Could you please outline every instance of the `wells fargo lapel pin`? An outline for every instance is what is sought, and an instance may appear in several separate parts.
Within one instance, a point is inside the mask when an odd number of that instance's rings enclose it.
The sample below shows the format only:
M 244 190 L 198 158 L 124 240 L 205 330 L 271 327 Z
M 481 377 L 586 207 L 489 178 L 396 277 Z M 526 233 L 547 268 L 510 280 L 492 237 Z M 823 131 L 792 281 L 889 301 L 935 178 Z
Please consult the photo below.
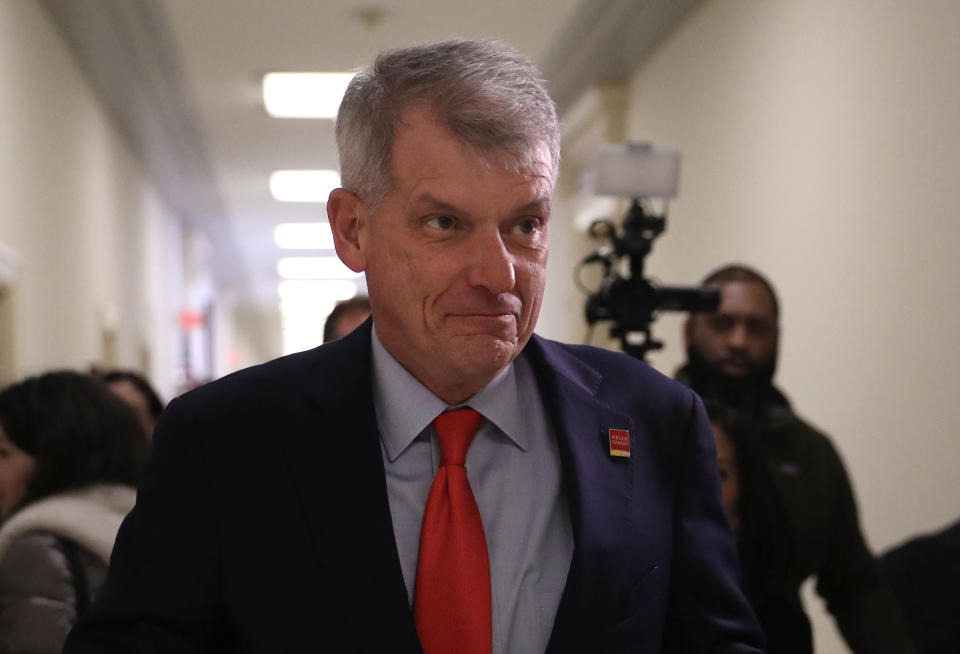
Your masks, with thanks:
M 608 429 L 609 438 L 610 456 L 630 458 L 630 442 L 628 429 Z

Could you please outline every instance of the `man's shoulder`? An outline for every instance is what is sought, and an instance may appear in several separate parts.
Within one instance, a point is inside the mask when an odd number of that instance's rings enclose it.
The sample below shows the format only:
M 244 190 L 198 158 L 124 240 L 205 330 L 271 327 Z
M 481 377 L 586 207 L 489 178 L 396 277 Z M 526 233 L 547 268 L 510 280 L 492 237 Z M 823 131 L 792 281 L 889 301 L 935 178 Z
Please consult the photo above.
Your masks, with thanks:
M 360 335 L 355 335 L 305 351 L 287 355 L 231 373 L 219 379 L 187 392 L 178 399 L 192 405 L 216 406 L 225 403 L 235 407 L 246 402 L 261 404 L 276 399 L 299 397 L 308 390 L 318 397 L 344 387 L 345 380 L 350 377 L 369 377 L 369 331 L 365 345 Z
M 258 390 L 264 387 L 271 388 L 292 383 L 316 365 L 323 358 L 319 347 L 309 350 L 287 355 L 235 371 L 220 378 L 186 392 L 182 397 L 194 400 L 208 400 L 224 394 L 231 394 L 245 389 Z
M 792 407 L 786 404 L 784 409 L 768 417 L 765 430 L 765 441 L 772 452 L 784 458 L 799 461 L 805 461 L 807 466 L 814 466 L 822 470 L 838 470 L 843 468 L 841 456 L 833 440 L 826 432 L 798 414 Z
M 781 434 L 786 437 L 797 439 L 822 447 L 834 449 L 831 438 L 821 429 L 815 426 L 809 421 L 798 414 L 789 403 L 784 402 L 777 404 L 768 411 L 767 422 L 768 430 L 774 434 Z M 784 397 L 780 389 L 775 389 L 780 396 Z
M 369 339 L 365 348 L 362 342 L 345 343 L 346 338 L 339 341 L 322 345 L 314 349 L 285 356 L 235 372 L 176 397 L 167 406 L 158 423 L 154 444 L 155 455 L 159 445 L 185 452 L 207 448 L 220 457 L 224 451 L 247 453 L 284 434 L 306 432 L 306 420 L 316 424 L 351 411 L 365 409 L 372 401 L 371 377 L 369 359 Z
M 695 395 L 690 389 L 665 375 L 646 363 L 623 353 L 592 346 L 568 344 L 535 336 L 534 344 L 543 360 L 553 373 L 567 378 L 601 397 L 660 403 L 679 403 L 688 408 Z
M 601 374 L 606 374 L 611 372 L 666 382 L 673 384 L 671 380 L 645 362 L 620 352 L 593 346 L 564 343 L 534 335 L 533 344 L 540 349 L 547 360 L 554 365 L 573 364 L 574 368 L 584 371 L 592 369 Z

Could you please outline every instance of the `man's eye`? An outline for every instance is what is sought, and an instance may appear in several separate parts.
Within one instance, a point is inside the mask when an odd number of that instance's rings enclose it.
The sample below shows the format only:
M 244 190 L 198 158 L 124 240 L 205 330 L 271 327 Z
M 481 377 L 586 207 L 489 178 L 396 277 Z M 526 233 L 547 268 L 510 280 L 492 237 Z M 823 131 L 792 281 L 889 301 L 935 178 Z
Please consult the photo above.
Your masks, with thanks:
M 747 322 L 747 330 L 750 334 L 755 336 L 764 337 L 773 332 L 774 328 L 773 324 L 770 321 L 761 319 L 749 319 Z
M 450 216 L 436 216 L 429 219 L 426 224 L 430 227 L 437 230 L 444 231 L 449 230 L 454 228 L 456 223 L 454 218 Z
M 711 327 L 713 329 L 717 331 L 729 331 L 733 326 L 733 320 L 730 316 L 722 314 L 715 314 L 709 317 L 708 323 Z
M 529 218 L 520 221 L 514 225 L 514 230 L 515 232 L 522 235 L 529 235 L 535 232 L 540 227 L 540 220 L 535 218 Z

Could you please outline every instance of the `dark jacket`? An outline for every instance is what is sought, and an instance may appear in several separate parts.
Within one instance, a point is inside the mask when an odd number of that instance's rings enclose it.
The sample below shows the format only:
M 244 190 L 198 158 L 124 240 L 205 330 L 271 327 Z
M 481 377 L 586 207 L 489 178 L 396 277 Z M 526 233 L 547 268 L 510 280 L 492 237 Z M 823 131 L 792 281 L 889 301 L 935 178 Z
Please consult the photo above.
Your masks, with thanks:
M 816 577 L 816 590 L 824 599 L 846 641 L 855 654 L 900 654 L 913 651 L 897 606 L 874 557 L 867 547 L 861 532 L 854 495 L 843 463 L 828 437 L 797 416 L 784 395 L 771 385 L 767 393 L 754 409 L 752 417 L 744 422 L 761 457 L 766 461 L 790 535 L 791 552 L 784 565 L 780 565 L 763 586 L 773 602 L 800 607 L 800 586 L 810 576 Z M 687 384 L 689 376 L 682 368 L 676 377 Z M 791 619 L 787 622 L 795 627 L 800 624 Z M 771 642 L 779 637 L 775 634 L 769 635 Z
M 940 531 L 917 537 L 890 549 L 881 558 L 881 564 L 891 584 L 919 654 L 945 654 L 960 653 L 960 532 L 960 521 Z
M 370 322 L 343 339 L 224 378 L 173 401 L 158 426 L 153 455 L 145 469 L 137 505 L 121 529 L 108 578 L 91 611 L 68 638 L 65 654 L 153 651 L 186 654 L 201 652 L 421 652 L 395 544 L 372 394 Z M 736 587 L 736 550 L 724 523 L 709 423 L 693 393 L 629 357 L 593 348 L 565 346 L 534 337 L 526 350 L 558 438 L 576 548 L 547 651 L 551 654 L 594 652 L 761 652 L 760 633 L 748 604 Z M 631 457 L 611 456 L 608 429 L 629 430 Z

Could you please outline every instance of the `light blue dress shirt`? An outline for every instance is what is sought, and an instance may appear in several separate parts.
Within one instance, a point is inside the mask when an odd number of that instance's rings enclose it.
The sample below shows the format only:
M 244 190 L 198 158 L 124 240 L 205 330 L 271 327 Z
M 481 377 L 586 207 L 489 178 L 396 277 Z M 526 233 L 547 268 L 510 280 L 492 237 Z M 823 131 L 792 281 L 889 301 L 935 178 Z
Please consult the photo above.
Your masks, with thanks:
M 465 464 L 469 483 L 477 500 L 490 557 L 494 654 L 525 654 L 545 652 L 572 557 L 573 541 L 568 505 L 562 488 L 559 450 L 529 363 L 522 355 L 479 392 L 459 406 L 470 406 L 486 418 L 468 450 Z M 407 372 L 385 349 L 373 329 L 373 355 L 374 402 L 381 441 L 390 510 L 404 579 L 412 607 L 422 518 L 440 456 L 436 435 L 430 425 L 434 418 L 450 407 Z

